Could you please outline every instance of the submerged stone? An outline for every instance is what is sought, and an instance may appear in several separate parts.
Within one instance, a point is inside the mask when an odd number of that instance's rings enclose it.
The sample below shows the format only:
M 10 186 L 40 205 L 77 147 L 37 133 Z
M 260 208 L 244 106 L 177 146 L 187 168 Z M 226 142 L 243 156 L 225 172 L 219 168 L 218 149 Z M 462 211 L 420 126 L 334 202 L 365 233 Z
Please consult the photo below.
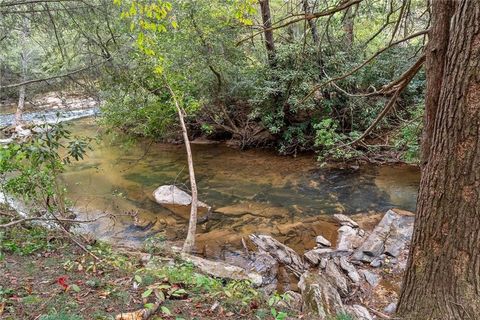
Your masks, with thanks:
M 153 195 L 155 201 L 168 209 L 174 213 L 186 219 L 189 219 L 190 213 L 190 207 L 192 200 L 191 195 L 184 191 L 173 185 L 163 185 L 154 190 Z M 211 207 L 204 203 L 199 200 L 197 204 L 198 208 L 198 217 L 201 218 L 210 211 Z

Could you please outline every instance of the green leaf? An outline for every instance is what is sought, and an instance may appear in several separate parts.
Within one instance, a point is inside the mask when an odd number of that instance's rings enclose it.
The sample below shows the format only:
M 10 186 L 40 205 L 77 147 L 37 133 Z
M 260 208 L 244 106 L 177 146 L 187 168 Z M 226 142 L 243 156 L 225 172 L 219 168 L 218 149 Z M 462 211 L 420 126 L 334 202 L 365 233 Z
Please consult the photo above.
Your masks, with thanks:
M 148 289 L 144 292 L 143 292 L 141 296 L 143 297 L 141 298 L 146 298 L 150 296 L 153 291 L 153 289 L 149 288 L 151 289 Z
M 77 293 L 81 291 L 80 287 L 78 285 L 74 284 L 72 284 L 71 287 L 73 291 L 77 292 Z
M 140 284 L 141 282 L 142 284 L 142 279 L 139 275 L 135 275 L 134 278 L 136 282 Z
M 143 306 L 147 309 L 152 309 L 154 306 L 154 304 L 152 303 L 147 303 Z
M 172 315 L 171 311 L 167 308 L 167 307 L 163 306 L 161 308 L 162 313 L 166 314 L 167 315 Z

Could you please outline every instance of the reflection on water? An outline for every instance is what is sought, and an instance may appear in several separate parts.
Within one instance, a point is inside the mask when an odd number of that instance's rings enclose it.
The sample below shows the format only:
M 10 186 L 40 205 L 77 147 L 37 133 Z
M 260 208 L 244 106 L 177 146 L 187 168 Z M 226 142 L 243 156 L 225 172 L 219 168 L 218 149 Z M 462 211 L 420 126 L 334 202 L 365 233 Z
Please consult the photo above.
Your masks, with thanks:
M 336 236 L 336 227 L 327 216 L 339 212 L 348 214 L 373 211 L 383 211 L 392 206 L 414 211 L 419 176 L 418 169 L 405 166 L 375 168 L 370 166 L 356 170 L 345 170 L 317 169 L 315 161 L 311 155 L 294 158 L 280 157 L 271 152 L 259 150 L 252 150 L 243 152 L 220 145 L 193 145 L 195 167 L 200 199 L 215 209 L 209 220 L 200 225 L 197 250 L 207 256 L 225 258 L 226 249 L 240 247 L 241 239 L 254 232 L 263 232 L 273 234 L 280 240 L 300 251 L 314 246 L 314 236 L 321 234 L 334 241 Z M 115 213 L 138 212 L 139 223 L 135 224 L 130 216 L 119 216 L 115 224 L 104 222 L 88 227 L 99 237 L 112 239 L 116 241 L 137 244 L 151 234 L 162 232 L 170 240 L 184 239 L 187 221 L 154 202 L 151 195 L 153 190 L 162 184 L 175 184 L 185 189 L 188 181 L 188 173 L 183 145 L 153 144 L 147 141 L 127 142 L 125 137 L 104 134 L 87 158 L 74 166 L 63 177 L 68 186 L 69 196 L 78 211 L 89 216 L 96 216 L 102 212 Z M 92 119 L 83 119 L 72 124 L 75 134 L 95 136 L 98 129 Z

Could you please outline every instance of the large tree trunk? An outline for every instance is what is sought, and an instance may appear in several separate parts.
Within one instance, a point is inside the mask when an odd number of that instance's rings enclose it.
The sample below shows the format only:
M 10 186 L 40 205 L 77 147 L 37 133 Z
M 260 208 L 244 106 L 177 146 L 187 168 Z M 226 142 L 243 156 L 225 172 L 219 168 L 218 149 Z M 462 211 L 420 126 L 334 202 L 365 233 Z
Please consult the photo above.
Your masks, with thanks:
M 425 99 L 425 106 L 424 127 L 422 140 L 422 165 L 426 162 L 431 144 L 431 139 L 437 106 L 439 102 L 440 92 L 444 78 L 443 76 L 444 72 L 445 59 L 450 37 L 450 20 L 453 14 L 455 1 L 437 1 L 432 7 L 432 24 L 429 36 L 429 41 L 427 45 L 426 56 L 427 89 Z
M 259 0 L 264 30 L 265 41 L 265 45 L 267 52 L 269 62 L 272 66 L 274 64 L 275 54 L 275 47 L 274 43 L 273 30 L 271 30 L 272 24 L 272 20 L 270 11 L 270 7 L 269 0 Z
M 25 15 L 23 23 L 20 43 L 21 47 L 20 57 L 21 77 L 21 82 L 26 81 L 28 69 L 28 48 L 29 24 L 29 20 Z M 19 89 L 19 98 L 15 115 L 15 126 L 21 125 L 22 116 L 24 108 L 26 95 L 26 85 L 21 85 Z
M 476 0 L 442 1 L 432 1 L 433 24 L 429 38 L 431 42 L 427 51 L 427 71 L 428 83 L 426 107 L 425 145 L 426 150 L 418 199 L 417 213 L 409 260 L 397 311 L 403 319 L 480 319 L 480 68 L 480 2 Z

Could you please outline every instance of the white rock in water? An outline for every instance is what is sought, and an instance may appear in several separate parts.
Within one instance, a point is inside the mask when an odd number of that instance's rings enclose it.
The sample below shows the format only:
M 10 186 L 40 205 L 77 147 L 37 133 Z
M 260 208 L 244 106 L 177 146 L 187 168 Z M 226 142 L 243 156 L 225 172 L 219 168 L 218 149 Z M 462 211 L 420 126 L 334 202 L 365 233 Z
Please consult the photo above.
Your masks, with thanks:
M 331 247 L 331 242 L 327 240 L 327 239 L 320 235 L 319 234 L 316 238 L 316 243 L 319 245 L 327 247 Z
M 192 197 L 186 192 L 173 185 L 164 185 L 157 188 L 153 193 L 156 202 L 163 205 L 178 205 L 189 206 L 192 201 Z M 210 208 L 208 205 L 198 200 L 198 207 Z

